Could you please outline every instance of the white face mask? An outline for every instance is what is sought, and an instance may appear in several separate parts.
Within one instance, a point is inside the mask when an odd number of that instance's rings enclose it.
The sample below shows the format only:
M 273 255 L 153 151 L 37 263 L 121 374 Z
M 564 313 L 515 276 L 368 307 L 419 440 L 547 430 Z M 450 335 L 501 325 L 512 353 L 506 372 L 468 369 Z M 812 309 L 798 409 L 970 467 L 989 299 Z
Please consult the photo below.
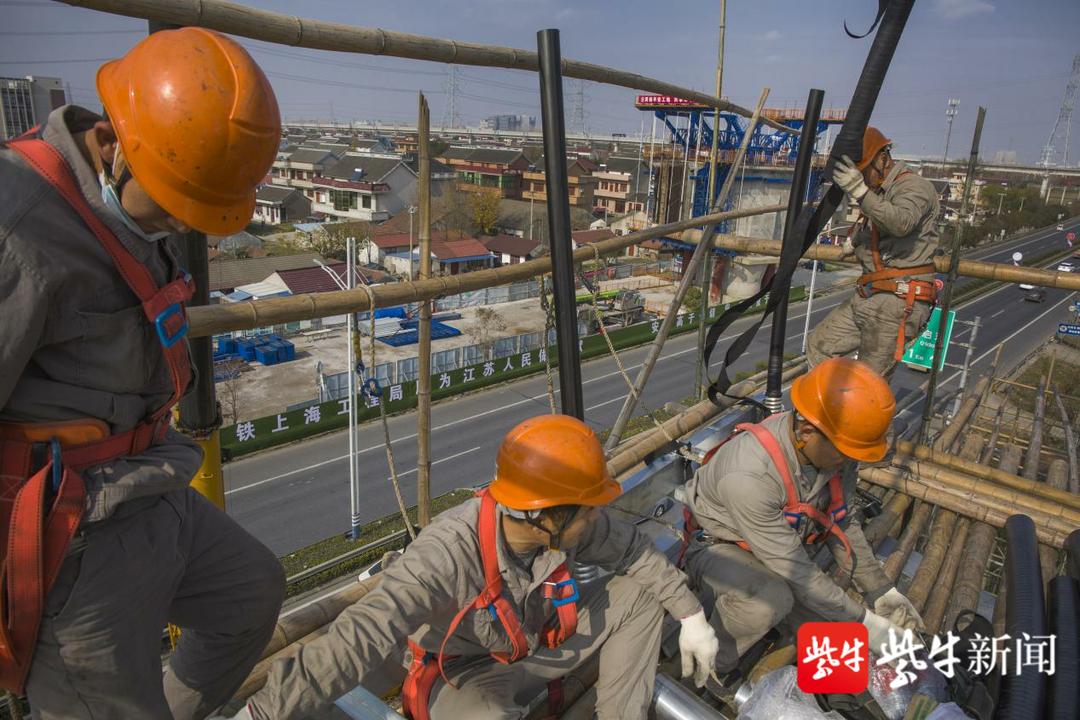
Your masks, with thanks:
M 103 171 L 98 174 L 102 190 L 102 199 L 105 205 L 126 227 L 139 237 L 148 242 L 154 242 L 168 237 L 171 233 L 167 231 L 148 233 L 141 229 L 135 221 L 123 207 L 115 187 L 110 178 Z

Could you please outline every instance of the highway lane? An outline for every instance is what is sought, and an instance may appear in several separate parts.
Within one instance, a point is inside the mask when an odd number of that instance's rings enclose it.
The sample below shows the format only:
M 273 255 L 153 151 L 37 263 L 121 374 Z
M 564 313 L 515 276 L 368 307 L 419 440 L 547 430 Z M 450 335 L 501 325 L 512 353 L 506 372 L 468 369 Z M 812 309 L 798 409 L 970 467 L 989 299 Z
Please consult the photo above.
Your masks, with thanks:
M 337 432 L 228 463 L 225 469 L 228 512 L 280 556 L 349 528 L 349 499 L 346 433 Z M 490 477 L 499 440 L 504 432 L 524 418 L 547 411 L 546 380 L 541 374 L 436 404 L 432 410 L 433 494 L 473 485 Z M 1049 291 L 1046 304 L 1021 303 L 1022 292 L 1012 287 L 1004 287 L 959 309 L 961 319 L 980 314 L 986 322 L 977 337 L 979 367 L 984 367 L 991 358 L 983 352 L 1014 334 L 1001 362 L 1020 357 L 1053 330 L 1060 313 L 1042 311 L 1058 307 L 1064 291 Z M 360 427 L 358 441 L 365 522 L 396 511 L 380 425 L 377 421 Z M 695 370 L 696 334 L 690 333 L 668 340 L 642 400 L 651 409 L 691 393 Z M 586 418 L 597 430 L 611 426 L 626 394 L 626 384 L 612 359 L 605 355 L 582 364 Z M 415 498 L 416 460 L 415 412 L 389 418 L 396 465 L 406 498 Z M 1007 262 L 1016 248 L 1030 255 L 1064 242 L 1052 227 L 966 257 Z M 765 359 L 771 323 L 766 323 L 734 370 L 753 369 L 755 362 Z M 788 350 L 798 352 L 807 304 L 799 302 L 789 310 Z M 818 299 L 814 304 L 811 327 L 846 297 L 847 290 Z M 900 395 L 919 385 L 927 376 L 901 367 L 894 382 Z M 629 374 L 634 378 L 647 349 L 636 347 L 619 354 Z M 743 318 L 727 332 L 721 346 L 738 335 L 753 319 Z M 943 387 L 955 387 L 957 375 L 946 369 Z M 962 361 L 962 349 L 954 348 L 948 361 Z M 1031 322 L 1030 332 L 1013 332 Z

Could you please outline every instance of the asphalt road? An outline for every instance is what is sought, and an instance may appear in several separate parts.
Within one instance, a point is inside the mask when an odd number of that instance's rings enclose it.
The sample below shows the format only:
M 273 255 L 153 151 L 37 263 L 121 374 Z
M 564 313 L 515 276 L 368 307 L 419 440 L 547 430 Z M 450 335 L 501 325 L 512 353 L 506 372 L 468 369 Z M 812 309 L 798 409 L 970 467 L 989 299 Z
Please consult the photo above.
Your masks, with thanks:
M 278 554 L 283 555 L 347 529 L 351 521 L 347 458 L 347 434 L 343 431 L 268 451 L 227 464 L 225 470 L 227 512 Z M 492 474 L 497 446 L 503 434 L 522 419 L 548 411 L 545 377 L 541 374 L 436 404 L 432 409 L 432 495 L 483 482 Z M 1006 342 L 1000 365 L 1009 368 L 1054 332 L 1057 323 L 1065 318 L 1070 292 L 1049 289 L 1044 304 L 1022 302 L 1024 292 L 1006 285 L 957 308 L 959 320 L 982 319 L 973 354 L 975 373 L 988 367 L 997 345 Z M 358 434 L 363 523 L 396 511 L 380 423 L 362 425 Z M 696 332 L 668 340 L 643 395 L 644 405 L 653 409 L 691 394 L 695 376 Z M 611 426 L 627 393 L 626 384 L 609 355 L 582 364 L 586 419 L 597 431 Z M 416 415 L 412 412 L 388 419 L 396 464 L 406 498 L 416 498 Z M 1062 233 L 1051 227 L 966 256 L 970 258 L 1007 263 L 1016 249 L 1030 256 L 1064 245 Z M 732 373 L 749 368 L 766 357 L 771 324 L 766 323 Z M 807 303 L 798 303 L 789 308 L 787 350 L 799 351 Z M 892 383 L 901 399 L 924 381 L 927 375 L 900 367 Z M 847 296 L 847 290 L 819 299 L 812 307 L 811 328 Z M 647 352 L 644 347 L 622 351 L 620 358 L 633 378 Z M 735 323 L 718 345 L 717 354 L 754 319 L 744 318 Z M 940 393 L 956 388 L 959 372 L 945 368 Z M 960 324 L 954 331 L 954 339 L 967 342 L 971 328 Z M 947 361 L 959 364 L 963 359 L 963 348 L 952 348 Z M 1066 229 L 1080 228 L 1080 218 L 1066 223 Z

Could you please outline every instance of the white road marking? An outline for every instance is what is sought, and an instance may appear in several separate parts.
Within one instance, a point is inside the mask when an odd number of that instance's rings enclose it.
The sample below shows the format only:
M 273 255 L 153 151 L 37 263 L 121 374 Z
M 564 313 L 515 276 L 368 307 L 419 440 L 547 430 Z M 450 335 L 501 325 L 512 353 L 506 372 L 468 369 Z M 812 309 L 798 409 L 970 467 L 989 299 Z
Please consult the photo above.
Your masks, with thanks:
M 433 466 L 452 460 L 480 449 L 483 446 L 477 446 L 470 449 L 440 459 L 432 462 L 431 465 Z M 417 472 L 418 468 L 413 468 L 413 469 L 399 473 L 398 476 L 400 478 Z M 392 480 L 389 476 L 385 479 Z

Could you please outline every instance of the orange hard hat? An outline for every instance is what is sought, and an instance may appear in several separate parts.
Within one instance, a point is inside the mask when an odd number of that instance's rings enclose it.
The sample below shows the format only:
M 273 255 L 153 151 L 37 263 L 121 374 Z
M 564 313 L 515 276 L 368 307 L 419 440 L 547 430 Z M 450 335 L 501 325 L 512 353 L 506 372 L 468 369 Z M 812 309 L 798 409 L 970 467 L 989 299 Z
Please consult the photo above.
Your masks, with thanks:
M 620 495 L 622 487 L 611 478 L 601 444 L 592 430 L 582 421 L 566 415 L 550 414 L 529 418 L 516 426 L 504 437 L 497 456 L 495 477 L 489 487 L 490 495 L 500 504 L 513 510 L 536 510 L 562 505 L 578 505 L 599 506 L 606 504 Z
M 874 462 L 883 459 L 887 450 L 886 437 L 892 421 L 896 404 L 893 394 L 887 382 L 866 364 L 849 358 L 830 358 L 819 364 L 806 374 L 795 379 L 791 388 L 791 401 L 798 413 L 823 433 L 842 454 L 856 460 Z
M 885 137 L 883 133 L 875 127 L 868 125 L 863 135 L 862 152 L 861 157 L 857 165 L 858 170 L 865 170 L 879 151 L 893 144 L 891 140 Z
M 196 230 L 209 234 L 228 235 L 243 229 L 253 216 L 256 189 L 272 165 L 280 142 L 281 122 L 275 95 L 262 70 L 239 44 L 225 36 L 202 28 L 191 27 L 157 32 L 140 41 L 123 58 L 106 63 L 97 71 L 97 89 L 132 175 L 155 202 L 170 215 Z

